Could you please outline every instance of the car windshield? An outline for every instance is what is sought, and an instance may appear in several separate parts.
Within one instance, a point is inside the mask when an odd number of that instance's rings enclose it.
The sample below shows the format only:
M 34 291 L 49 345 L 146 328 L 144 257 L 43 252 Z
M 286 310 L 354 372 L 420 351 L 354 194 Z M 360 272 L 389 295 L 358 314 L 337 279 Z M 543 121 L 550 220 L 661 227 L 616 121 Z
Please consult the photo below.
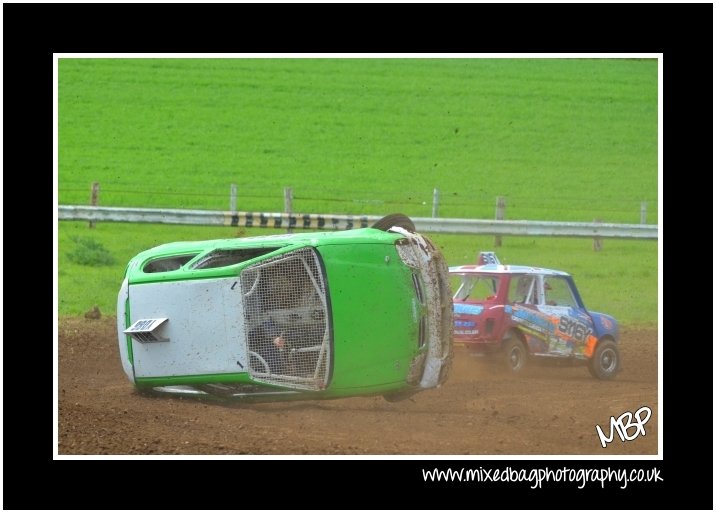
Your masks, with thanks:
M 451 274 L 452 287 L 455 292 L 453 299 L 459 301 L 469 301 L 474 302 L 490 300 L 496 296 L 499 286 L 500 276 L 468 274 Z
M 325 283 L 325 277 L 318 253 L 311 248 L 304 248 L 261 261 L 241 271 L 241 285 L 246 339 L 250 358 L 248 369 L 254 379 L 267 383 L 311 390 L 319 390 L 327 384 L 330 373 L 332 343 L 329 322 L 329 306 Z

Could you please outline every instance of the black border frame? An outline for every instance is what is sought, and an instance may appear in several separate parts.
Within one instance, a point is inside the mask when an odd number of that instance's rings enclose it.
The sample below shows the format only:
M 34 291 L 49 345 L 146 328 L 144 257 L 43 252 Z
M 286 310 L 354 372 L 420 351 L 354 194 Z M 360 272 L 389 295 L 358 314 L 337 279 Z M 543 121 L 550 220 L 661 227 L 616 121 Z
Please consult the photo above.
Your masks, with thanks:
M 4 509 L 21 509 L 615 509 L 713 509 L 712 473 L 700 471 L 710 459 L 713 469 L 713 371 L 700 373 L 713 349 L 707 340 L 695 339 L 689 325 L 694 319 L 683 310 L 697 306 L 692 302 L 678 304 L 674 298 L 693 298 L 683 274 L 670 272 L 674 265 L 698 265 L 704 257 L 698 240 L 673 235 L 694 222 L 676 202 L 698 203 L 697 194 L 704 189 L 702 167 L 713 169 L 713 121 L 706 121 L 713 109 L 713 4 L 698 4 L 176 4 L 3 4 L 3 31 L 4 160 L 8 185 L 18 174 L 33 173 L 42 187 L 40 207 L 17 209 L 9 196 L 6 206 L 10 247 L 39 240 L 33 226 L 49 222 L 52 184 L 52 53 L 157 52 L 250 52 L 553 53 L 663 53 L 663 177 L 664 403 L 664 461 L 636 460 L 459 461 L 417 460 L 265 460 L 246 462 L 227 460 L 52 460 L 52 365 L 49 336 L 27 341 L 8 336 L 4 345 Z M 581 491 L 571 482 L 531 490 L 529 485 L 424 482 L 420 469 L 476 466 L 505 468 L 659 468 L 663 482 L 630 484 L 628 488 L 589 486 Z M 52 329 L 51 300 L 36 310 L 9 298 L 4 304 L 14 320 L 36 325 L 38 316 Z M 294 478 L 281 482 L 268 505 L 246 491 L 274 483 L 277 470 Z M 316 477 L 338 502 L 328 503 L 306 493 L 306 489 L 315 489 Z M 29 383 L 27 373 L 18 363 L 37 351 L 39 342 L 42 348 Z M 148 485 L 142 497 L 129 493 L 133 482 Z M 45 252 L 37 251 L 37 270 L 48 269 Z

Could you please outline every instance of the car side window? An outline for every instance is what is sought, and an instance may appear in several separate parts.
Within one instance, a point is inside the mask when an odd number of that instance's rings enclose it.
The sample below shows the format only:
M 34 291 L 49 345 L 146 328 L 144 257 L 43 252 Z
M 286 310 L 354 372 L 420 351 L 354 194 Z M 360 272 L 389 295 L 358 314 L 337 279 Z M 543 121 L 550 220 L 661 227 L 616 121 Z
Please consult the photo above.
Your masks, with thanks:
M 552 276 L 544 280 L 545 304 L 550 305 L 568 307 L 576 307 L 577 305 L 567 280 L 562 277 Z
M 454 299 L 460 301 L 484 301 L 493 299 L 496 296 L 499 283 L 498 278 L 491 276 L 477 276 L 464 275 L 457 277 L 453 275 L 452 289 L 458 288 L 454 295 Z
M 509 303 L 521 303 L 534 304 L 536 292 L 534 276 L 515 276 L 511 278 L 508 294 Z

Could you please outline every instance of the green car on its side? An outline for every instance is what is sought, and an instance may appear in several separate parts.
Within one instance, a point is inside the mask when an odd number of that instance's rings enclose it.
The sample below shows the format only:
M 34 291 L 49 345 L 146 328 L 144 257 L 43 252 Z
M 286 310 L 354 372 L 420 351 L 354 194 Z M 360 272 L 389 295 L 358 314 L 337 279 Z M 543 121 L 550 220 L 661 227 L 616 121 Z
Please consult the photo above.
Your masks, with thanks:
M 416 392 L 439 386 L 447 379 L 452 355 L 452 302 L 447 267 L 439 250 L 417 232 L 408 217 L 397 214 L 379 220 L 373 227 L 335 232 L 305 233 L 166 244 L 138 254 L 129 262 L 118 299 L 117 316 L 120 355 L 124 371 L 138 389 L 160 392 L 269 400 L 310 399 L 382 394 L 389 400 L 404 398 Z

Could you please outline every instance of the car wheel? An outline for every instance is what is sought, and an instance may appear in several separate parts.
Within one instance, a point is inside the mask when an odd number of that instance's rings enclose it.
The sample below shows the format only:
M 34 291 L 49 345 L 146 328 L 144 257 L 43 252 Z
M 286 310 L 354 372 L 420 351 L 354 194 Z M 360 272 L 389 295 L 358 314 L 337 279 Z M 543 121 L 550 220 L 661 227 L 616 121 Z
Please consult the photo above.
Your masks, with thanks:
M 506 370 L 512 373 L 518 373 L 524 370 L 525 366 L 527 365 L 528 353 L 523 343 L 516 336 L 512 335 L 503 345 L 502 356 L 503 363 Z
M 416 232 L 415 226 L 411 219 L 402 214 L 391 214 L 382 218 L 372 225 L 372 228 L 378 229 L 383 231 L 387 231 L 391 228 L 395 226 L 399 227 L 411 232 Z
M 620 369 L 620 357 L 617 344 L 614 341 L 607 339 L 600 341 L 591 359 L 588 364 L 589 370 L 593 377 L 604 380 L 613 379 Z

